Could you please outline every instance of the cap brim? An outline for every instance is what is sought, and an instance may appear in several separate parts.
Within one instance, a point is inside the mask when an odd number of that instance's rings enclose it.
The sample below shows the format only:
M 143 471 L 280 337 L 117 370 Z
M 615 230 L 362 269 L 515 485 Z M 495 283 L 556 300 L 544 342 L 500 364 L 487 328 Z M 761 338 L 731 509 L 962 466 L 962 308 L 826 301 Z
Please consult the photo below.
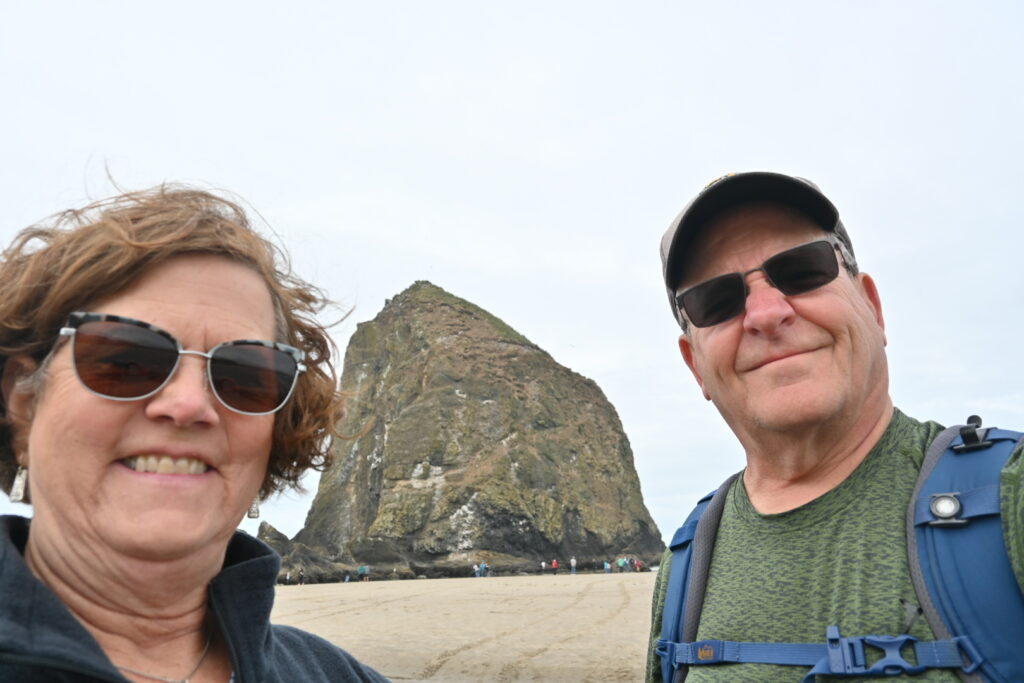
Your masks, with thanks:
M 779 202 L 793 207 L 805 214 L 825 231 L 834 232 L 839 220 L 838 209 L 811 183 L 801 178 L 770 172 L 752 172 L 726 176 L 713 182 L 679 214 L 666 233 L 662 243 L 663 273 L 666 285 L 671 293 L 678 285 L 682 277 L 683 254 L 708 221 L 723 211 L 743 203 L 759 201 L 770 201 Z

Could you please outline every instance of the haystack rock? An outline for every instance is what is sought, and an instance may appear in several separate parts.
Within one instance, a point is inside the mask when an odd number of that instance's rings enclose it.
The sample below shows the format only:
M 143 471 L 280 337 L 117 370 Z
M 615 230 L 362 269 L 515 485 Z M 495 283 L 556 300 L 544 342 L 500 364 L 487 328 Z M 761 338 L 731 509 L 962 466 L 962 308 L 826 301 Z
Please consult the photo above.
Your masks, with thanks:
M 540 561 L 558 558 L 565 567 L 572 556 L 586 569 L 623 555 L 654 562 L 664 547 L 657 528 L 644 505 L 630 447 L 614 408 L 594 382 L 556 363 L 551 356 L 490 313 L 423 280 L 388 301 L 374 320 L 359 324 L 346 352 L 342 384 L 351 397 L 341 431 L 356 437 L 334 443 L 334 466 L 324 473 L 303 529 L 294 540 L 343 565 L 369 564 L 388 573 L 439 575 L 464 574 L 472 563 L 484 561 L 497 571 L 536 570 Z

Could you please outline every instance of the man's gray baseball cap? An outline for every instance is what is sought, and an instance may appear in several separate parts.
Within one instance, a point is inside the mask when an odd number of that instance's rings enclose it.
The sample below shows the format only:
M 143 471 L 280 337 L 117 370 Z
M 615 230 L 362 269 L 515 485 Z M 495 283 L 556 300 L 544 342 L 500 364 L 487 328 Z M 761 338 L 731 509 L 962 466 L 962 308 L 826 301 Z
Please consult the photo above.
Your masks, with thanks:
M 722 176 L 708 184 L 679 214 L 662 237 L 660 251 L 664 281 L 673 314 L 681 326 L 685 326 L 675 299 L 677 289 L 684 276 L 683 267 L 686 253 L 707 223 L 722 212 L 745 203 L 761 201 L 771 201 L 791 206 L 807 216 L 825 231 L 833 233 L 846 249 L 852 260 L 854 254 L 852 244 L 835 206 L 814 183 L 802 178 L 771 172 L 747 172 Z

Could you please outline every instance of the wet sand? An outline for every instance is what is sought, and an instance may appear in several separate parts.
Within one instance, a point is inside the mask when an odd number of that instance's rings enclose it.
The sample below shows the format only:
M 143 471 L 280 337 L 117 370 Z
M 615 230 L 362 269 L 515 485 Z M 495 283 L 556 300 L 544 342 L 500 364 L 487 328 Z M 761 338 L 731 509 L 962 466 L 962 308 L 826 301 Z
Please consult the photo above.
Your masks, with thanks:
M 391 679 L 405 682 L 642 681 L 655 573 L 636 573 L 417 580 L 279 587 L 272 621 L 309 630 L 335 643 Z

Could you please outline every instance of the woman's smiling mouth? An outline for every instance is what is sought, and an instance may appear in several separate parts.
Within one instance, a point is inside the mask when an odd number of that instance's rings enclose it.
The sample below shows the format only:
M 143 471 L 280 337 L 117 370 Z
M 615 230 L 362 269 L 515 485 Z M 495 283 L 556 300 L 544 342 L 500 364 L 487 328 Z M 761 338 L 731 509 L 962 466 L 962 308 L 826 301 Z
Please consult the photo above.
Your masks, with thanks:
M 141 455 L 123 459 L 119 462 L 138 472 L 166 474 L 192 475 L 205 473 L 209 468 L 205 463 L 195 458 L 148 455 Z

